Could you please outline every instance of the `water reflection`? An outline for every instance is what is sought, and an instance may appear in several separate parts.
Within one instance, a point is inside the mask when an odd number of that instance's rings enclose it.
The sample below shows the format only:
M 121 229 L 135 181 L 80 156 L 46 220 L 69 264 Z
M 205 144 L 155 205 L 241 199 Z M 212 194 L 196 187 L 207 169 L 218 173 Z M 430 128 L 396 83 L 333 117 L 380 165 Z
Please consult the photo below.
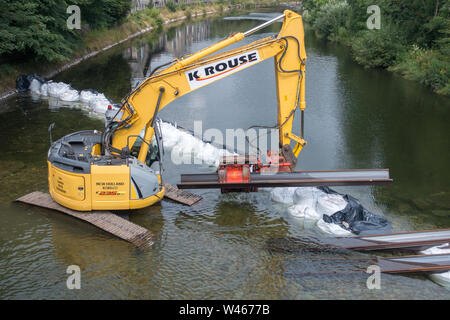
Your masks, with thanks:
M 211 21 L 207 21 L 203 23 L 191 24 L 182 24 L 181 26 L 169 28 L 167 32 L 159 36 L 154 38 L 150 41 L 140 40 L 135 41 L 123 51 L 123 56 L 128 63 L 131 69 L 131 76 L 130 78 L 131 88 L 133 88 L 151 74 L 152 68 L 152 61 L 159 60 L 162 54 L 169 54 L 175 57 L 180 57 L 185 54 L 194 42 L 203 41 L 207 39 L 210 35 L 210 29 Z

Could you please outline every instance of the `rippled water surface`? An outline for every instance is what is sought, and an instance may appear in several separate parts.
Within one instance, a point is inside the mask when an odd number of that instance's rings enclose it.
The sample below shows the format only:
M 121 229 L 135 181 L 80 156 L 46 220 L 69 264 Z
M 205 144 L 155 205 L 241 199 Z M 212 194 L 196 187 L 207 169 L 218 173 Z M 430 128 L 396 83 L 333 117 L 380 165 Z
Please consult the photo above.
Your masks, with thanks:
M 47 127 L 55 121 L 54 137 L 84 129 L 102 129 L 103 123 L 81 110 L 49 107 L 49 101 L 36 99 L 26 94 L 0 102 L 0 175 L 2 184 L 0 196 L 0 298 L 126 298 L 164 299 L 187 298 L 290 299 L 339 298 L 371 299 L 450 298 L 450 291 L 436 284 L 424 276 L 382 275 L 381 290 L 367 290 L 365 273 L 311 274 L 320 271 L 363 270 L 374 261 L 370 255 L 346 252 L 270 250 L 268 243 L 288 237 L 324 236 L 313 223 L 289 217 L 286 206 L 272 202 L 267 192 L 244 194 L 222 194 L 215 190 L 198 191 L 205 199 L 191 208 L 166 200 L 159 204 L 123 216 L 155 233 L 157 240 L 152 250 L 142 251 L 89 225 L 52 211 L 11 203 L 16 198 L 31 191 L 47 189 L 46 157 L 49 144 Z M 448 98 L 438 96 L 418 84 L 384 71 L 364 69 L 353 62 L 347 48 L 317 39 L 312 31 L 307 30 L 306 44 L 308 56 L 307 75 L 306 146 L 296 169 L 390 168 L 395 182 L 392 186 L 336 188 L 357 198 L 371 211 L 384 215 L 392 222 L 394 231 L 450 228 L 449 141 L 450 104 Z M 170 28 L 161 36 L 148 34 L 93 58 L 57 76 L 55 80 L 70 83 L 77 90 L 92 88 L 118 102 L 152 68 L 184 54 L 194 52 L 227 36 L 234 31 L 245 31 L 257 25 L 273 12 L 236 19 L 213 18 L 185 23 Z M 273 125 L 276 120 L 276 109 L 273 62 L 266 61 L 179 99 L 159 113 L 163 119 L 174 121 L 187 128 L 193 128 L 193 120 L 203 120 L 203 129 L 246 128 L 254 124 Z M 166 152 L 164 179 L 177 184 L 180 173 L 213 170 L 203 167 L 173 164 Z M 82 269 L 81 290 L 67 290 L 66 267 L 75 264 Z M 276 24 L 243 41 L 248 43 L 266 34 L 277 32 L 281 24 Z

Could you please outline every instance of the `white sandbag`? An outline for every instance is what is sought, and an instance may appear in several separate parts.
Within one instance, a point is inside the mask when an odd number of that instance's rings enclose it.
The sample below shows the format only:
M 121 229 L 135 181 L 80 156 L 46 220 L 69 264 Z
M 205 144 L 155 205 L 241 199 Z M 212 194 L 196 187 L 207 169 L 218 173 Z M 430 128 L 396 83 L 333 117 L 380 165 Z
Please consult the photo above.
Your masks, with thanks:
M 33 79 L 30 84 L 29 89 L 32 93 L 39 94 L 40 94 L 41 82 L 38 80 L 37 79 Z
M 229 150 L 225 149 L 223 149 L 217 148 L 219 153 L 219 156 L 229 156 L 238 155 L 238 154 L 234 152 L 230 152 Z
M 310 201 L 306 201 L 304 202 L 299 204 L 295 204 L 289 207 L 288 210 L 289 214 L 297 218 L 302 218 L 310 220 L 318 220 L 322 218 L 322 214 L 316 211 L 315 207 L 313 204 L 312 206 L 313 202 L 312 200 Z
M 443 286 L 448 287 L 450 288 L 450 271 L 446 271 L 448 272 L 438 273 L 436 273 L 430 274 L 430 278 L 435 282 Z
M 48 101 L 48 105 L 50 110 L 55 111 L 62 107 L 61 102 L 59 99 L 53 97 L 49 97 Z
M 322 218 L 317 223 L 318 228 L 325 232 L 326 233 L 331 234 L 335 236 L 349 236 L 354 235 L 349 231 L 344 229 L 338 225 L 333 223 L 329 223 L 325 222 Z
M 48 82 L 48 94 L 49 96 L 59 98 L 61 94 L 71 89 L 69 84 L 68 84 L 61 82 L 56 83 L 54 82 Z
M 450 271 L 446 271 L 448 272 L 430 274 L 430 278 L 437 283 L 441 285 L 446 287 L 450 287 Z M 427 254 L 425 255 L 434 254 L 446 254 L 450 253 L 450 247 L 448 247 L 450 244 L 448 243 L 447 243 L 442 245 L 429 248 L 425 250 L 421 251 L 421 254 Z
M 161 129 L 164 148 L 168 150 L 172 149 L 178 142 L 180 137 L 178 130 L 172 125 L 168 123 L 165 122 L 161 122 Z
M 292 204 L 293 202 L 293 197 L 297 187 L 281 187 L 279 188 L 274 188 L 271 192 L 271 199 L 274 201 L 281 203 L 288 204 Z
M 77 90 L 70 89 L 60 94 L 59 99 L 63 101 L 74 102 L 79 100 L 79 94 Z
M 94 92 L 90 90 L 82 90 L 80 93 L 80 101 L 89 104 L 90 100 L 97 97 L 97 94 Z
M 318 188 L 312 187 L 300 187 L 295 189 L 293 196 L 293 201 L 294 205 L 290 206 L 288 209 L 289 214 L 297 218 L 301 218 L 309 220 L 317 220 L 317 226 L 326 233 L 338 236 L 347 236 L 352 234 L 351 232 L 344 229 L 338 225 L 333 223 L 327 223 L 322 219 L 324 214 L 330 215 L 346 207 L 347 203 L 341 195 L 333 194 L 328 194 Z
M 296 204 L 301 204 L 306 201 L 309 203 L 318 201 L 317 200 L 319 196 L 326 195 L 323 191 L 317 188 L 313 187 L 298 187 L 295 191 L 293 197 L 293 203 Z M 316 204 L 314 202 L 314 208 Z
M 336 194 L 331 194 L 321 193 L 323 194 L 319 196 L 317 200 L 317 211 L 321 213 L 322 215 L 326 215 L 330 216 L 337 212 L 342 210 L 347 206 L 347 202 L 343 197 L 342 195 Z
M 227 150 L 217 148 L 211 144 L 207 143 L 196 137 L 182 130 L 178 129 L 170 123 L 161 122 L 161 127 L 164 149 L 170 151 L 171 149 L 171 158 L 174 163 L 179 164 L 183 163 L 190 164 L 204 164 L 217 167 L 222 156 L 229 155 L 233 155 Z
M 346 207 L 347 203 L 341 195 L 333 194 L 327 194 L 318 188 L 312 187 L 300 187 L 295 190 L 293 197 L 293 201 L 294 205 L 289 208 L 288 211 L 292 216 L 317 220 L 322 219 L 324 214 L 330 215 Z
M 320 213 L 316 211 L 316 204 L 318 196 L 322 195 L 322 191 L 316 188 L 312 187 L 297 187 L 293 195 L 293 201 L 294 205 L 288 208 L 289 214 L 295 217 L 299 218 L 303 218 L 313 220 L 317 220 L 322 217 Z
M 218 152 L 217 148 L 216 148 L 210 144 L 204 142 L 198 150 L 198 154 L 195 156 L 200 160 L 201 160 L 208 165 L 212 166 L 216 166 L 216 162 L 220 160 L 220 156 Z
M 176 145 L 172 149 L 171 154 L 171 158 L 174 164 L 193 164 L 195 155 L 194 152 L 195 144 L 198 143 L 195 138 L 189 135 L 184 132 L 180 131 L 179 134 L 179 139 Z
M 92 107 L 93 111 L 99 114 L 104 114 L 106 111 L 110 102 L 107 100 L 96 100 L 92 105 L 90 104 Z
M 41 101 L 41 97 L 39 93 L 34 92 L 30 92 L 30 96 L 32 101 L 37 103 Z
M 450 247 L 448 247 L 450 244 L 448 243 L 442 245 L 429 248 L 420 252 L 423 254 L 429 255 L 432 254 L 446 254 L 450 253 Z M 446 248 L 447 247 L 449 248 Z
M 48 95 L 48 83 L 43 83 L 40 88 L 40 92 L 41 96 L 47 97 Z
M 89 105 L 92 111 L 99 114 L 105 114 L 106 111 L 108 107 L 111 103 L 103 94 L 97 94 L 96 96 L 91 98 L 89 102 Z

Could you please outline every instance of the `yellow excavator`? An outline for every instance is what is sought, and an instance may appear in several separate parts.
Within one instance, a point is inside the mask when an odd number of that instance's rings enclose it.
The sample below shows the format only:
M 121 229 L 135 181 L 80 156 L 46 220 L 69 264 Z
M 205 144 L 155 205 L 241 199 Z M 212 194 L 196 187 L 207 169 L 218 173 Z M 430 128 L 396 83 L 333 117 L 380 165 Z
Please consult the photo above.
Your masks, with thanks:
M 244 33 L 235 33 L 223 40 L 193 54 L 184 56 L 154 69 L 149 77 L 143 81 L 122 100 L 120 105 L 107 107 L 105 131 L 101 132 L 94 130 L 76 132 L 65 136 L 51 144 L 48 154 L 48 169 L 49 191 L 54 200 L 63 206 L 79 211 L 102 210 L 125 210 L 143 208 L 162 200 L 165 191 L 162 183 L 161 154 L 161 134 L 156 121 L 158 112 L 174 100 L 188 93 L 273 57 L 274 63 L 278 108 L 277 128 L 279 132 L 279 152 L 268 155 L 269 162 L 263 163 L 259 157 L 241 156 L 224 158 L 216 173 L 182 175 L 178 188 L 220 188 L 223 192 L 238 191 L 256 191 L 259 186 L 300 186 L 386 184 L 391 182 L 388 169 L 321 171 L 294 171 L 297 159 L 306 142 L 303 138 L 303 115 L 305 108 L 305 71 L 306 57 L 302 16 L 286 9 L 283 14 Z M 220 53 L 216 53 L 282 18 L 283 22 L 279 34 L 263 38 L 241 47 Z M 301 110 L 301 135 L 295 135 L 292 131 L 295 110 Z M 274 175 L 273 168 L 277 169 Z

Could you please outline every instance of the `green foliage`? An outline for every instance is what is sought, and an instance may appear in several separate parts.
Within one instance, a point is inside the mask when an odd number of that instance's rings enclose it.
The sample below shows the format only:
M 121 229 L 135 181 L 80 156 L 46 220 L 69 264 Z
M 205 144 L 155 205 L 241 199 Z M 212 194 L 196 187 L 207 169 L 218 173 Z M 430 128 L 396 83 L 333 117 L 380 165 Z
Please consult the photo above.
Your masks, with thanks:
M 398 55 L 402 52 L 403 46 L 403 41 L 396 27 L 391 25 L 389 26 L 385 26 L 379 30 L 366 30 L 361 32 L 358 36 L 353 39 L 352 50 L 356 61 L 366 67 L 379 68 L 377 67 L 386 68 L 394 64 Z
M 340 0 L 331 0 L 323 5 L 317 14 L 313 24 L 316 29 L 322 34 L 328 37 L 332 36 L 332 35 L 336 36 L 338 33 L 340 27 L 345 27 L 347 22 L 350 15 L 350 7 L 346 1 Z
M 161 16 L 158 15 L 155 19 L 154 22 L 155 20 L 154 24 L 155 22 L 155 28 L 156 26 L 157 30 L 161 30 L 164 23 L 163 18 L 162 20 Z
M 419 81 L 425 85 L 430 87 L 443 94 L 450 94 L 450 81 L 449 72 L 450 60 L 449 56 L 442 56 L 437 50 L 429 49 L 422 49 L 415 45 L 413 45 L 409 51 L 400 57 L 400 63 L 390 69 L 393 71 L 399 71 L 409 79 L 415 80 Z
M 80 6 L 82 21 L 88 24 L 92 29 L 103 29 L 121 22 L 129 14 L 131 6 L 131 0 L 73 0 L 73 4 Z
M 150 12 L 150 16 L 155 19 L 160 18 L 160 11 L 158 9 L 154 8 L 152 8 Z
M 191 10 L 188 9 L 185 11 L 186 17 L 189 21 L 192 17 L 192 13 Z
M 122 21 L 129 14 L 131 0 L 74 0 L 70 1 L 62 0 L 16 0 L 8 1 L 0 0 L 0 55 L 4 58 L 25 59 L 31 57 L 39 60 L 54 61 L 67 60 L 80 40 L 80 33 L 76 30 L 68 30 L 67 25 L 67 19 L 70 15 L 66 12 L 68 5 L 76 5 L 80 7 L 82 23 L 89 25 L 91 29 L 105 28 Z
M 3 64 L 0 64 L 0 74 L 4 74 L 7 75 L 14 74 L 16 71 L 16 69 L 10 65 L 5 63 L 1 63 Z
M 244 7 L 245 9 L 249 9 L 255 7 L 256 4 L 252 1 L 248 1 L 244 2 Z
M 166 3 L 166 7 L 167 7 L 169 11 L 174 12 L 177 10 L 177 6 L 175 2 L 171 0 L 170 0 Z
M 409 78 L 417 80 L 443 94 L 450 94 L 450 86 L 448 76 L 448 69 L 450 53 L 450 1 L 440 0 L 379 0 L 375 2 L 371 0 L 303 0 L 304 18 L 309 23 L 321 34 L 332 40 L 343 42 L 351 47 L 355 61 L 367 67 L 381 67 L 400 72 Z M 367 12 L 368 5 L 379 5 L 381 12 L 381 30 L 368 30 L 366 23 L 369 16 Z
M 13 55 L 17 58 L 20 57 L 31 56 L 37 59 L 44 59 L 50 61 L 67 59 L 72 50 L 71 40 L 75 42 L 76 34 L 68 29 L 66 25 L 67 16 L 65 12 L 68 5 L 64 0 L 37 0 L 33 1 L 19 0 L 13 1 L 0 1 L 0 56 L 9 56 Z
M 158 30 L 158 29 L 162 28 L 163 22 L 163 20 L 160 15 L 160 11 L 156 8 L 149 9 L 148 7 L 143 10 L 139 10 L 135 12 L 130 16 L 129 20 L 142 27 L 148 26 L 148 22 L 149 23 Z

